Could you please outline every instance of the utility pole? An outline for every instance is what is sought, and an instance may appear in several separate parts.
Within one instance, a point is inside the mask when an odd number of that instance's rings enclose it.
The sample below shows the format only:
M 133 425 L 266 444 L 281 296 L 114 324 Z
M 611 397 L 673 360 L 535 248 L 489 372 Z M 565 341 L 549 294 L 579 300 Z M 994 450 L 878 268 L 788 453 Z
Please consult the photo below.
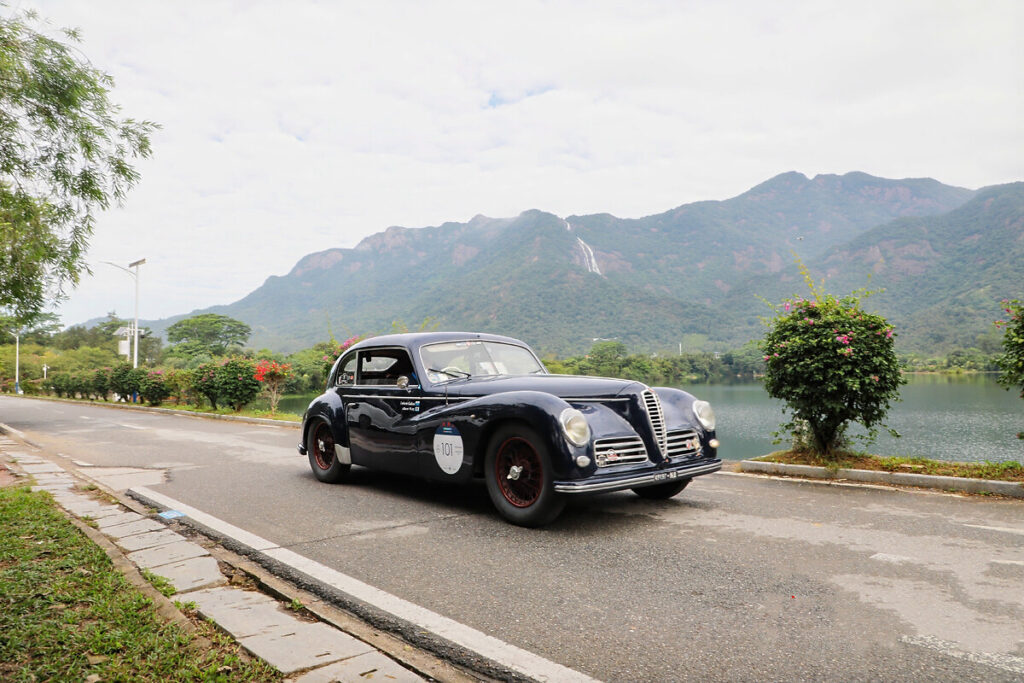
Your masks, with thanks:
M 129 268 L 135 267 L 135 306 L 134 329 L 134 346 L 133 367 L 138 368 L 139 323 L 138 325 L 139 309 L 139 266 L 145 263 L 146 259 L 144 258 L 129 264 Z
M 126 272 L 134 278 L 135 282 L 135 309 L 134 322 L 132 328 L 134 341 L 133 356 L 133 367 L 138 368 L 138 354 L 139 332 L 138 318 L 139 312 L 139 266 L 145 263 L 147 259 L 143 258 L 129 264 L 128 268 L 124 267 L 109 261 L 104 262 Z M 128 269 L 135 268 L 134 272 Z
M 23 392 L 20 386 L 20 329 L 19 332 L 13 333 L 16 340 L 16 366 L 15 389 L 15 393 L 21 395 Z

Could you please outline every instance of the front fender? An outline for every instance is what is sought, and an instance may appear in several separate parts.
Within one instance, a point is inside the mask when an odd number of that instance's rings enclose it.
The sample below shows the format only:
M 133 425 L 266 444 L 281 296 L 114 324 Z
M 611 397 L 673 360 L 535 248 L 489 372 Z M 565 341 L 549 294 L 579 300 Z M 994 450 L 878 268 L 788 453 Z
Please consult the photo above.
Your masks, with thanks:
M 564 410 L 571 407 L 566 401 L 549 393 L 525 390 L 499 393 L 452 403 L 434 408 L 421 414 L 417 420 L 422 421 L 421 433 L 425 439 L 431 438 L 436 427 L 443 422 L 450 422 L 456 425 L 464 438 L 468 453 L 472 453 L 474 473 L 481 474 L 487 447 L 494 432 L 500 425 L 517 421 L 527 424 L 535 430 L 548 448 L 555 477 L 565 477 L 572 469 L 572 463 L 577 453 L 585 453 L 586 447 L 578 448 L 569 444 L 563 435 L 559 417 Z

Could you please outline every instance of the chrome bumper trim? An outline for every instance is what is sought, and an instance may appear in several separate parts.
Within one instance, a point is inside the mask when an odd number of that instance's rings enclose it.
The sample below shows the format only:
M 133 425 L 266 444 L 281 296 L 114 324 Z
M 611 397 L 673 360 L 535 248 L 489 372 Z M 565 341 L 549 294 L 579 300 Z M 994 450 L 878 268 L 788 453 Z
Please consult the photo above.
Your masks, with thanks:
M 721 459 L 713 462 L 649 472 L 634 476 L 606 481 L 573 483 L 559 482 L 554 483 L 554 490 L 559 493 L 590 493 L 626 489 L 649 484 L 667 483 L 676 480 L 715 472 L 721 469 L 722 465 Z M 667 477 L 671 472 L 672 478 Z

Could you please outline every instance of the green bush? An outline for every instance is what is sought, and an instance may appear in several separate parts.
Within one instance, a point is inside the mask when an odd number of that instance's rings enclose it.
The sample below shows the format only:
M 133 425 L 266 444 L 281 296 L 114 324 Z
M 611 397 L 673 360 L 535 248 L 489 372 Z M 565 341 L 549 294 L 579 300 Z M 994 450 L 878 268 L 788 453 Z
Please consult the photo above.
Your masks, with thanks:
M 160 370 L 154 370 L 146 373 L 142 376 L 139 382 L 139 392 L 141 397 L 150 405 L 156 406 L 169 397 L 170 391 L 165 380 L 164 373 Z
M 196 385 L 196 371 L 184 368 L 164 369 L 164 379 L 171 396 L 176 403 L 189 403 L 201 406 L 202 398 Z
M 260 392 L 261 384 L 255 377 L 256 369 L 256 363 L 251 359 L 236 357 L 222 361 L 215 373 L 215 382 L 217 389 L 217 396 L 220 402 L 229 406 L 237 412 L 255 399 Z
M 787 300 L 777 308 L 768 333 L 761 343 L 766 370 L 765 387 L 770 395 L 786 402 L 792 421 L 782 426 L 820 455 L 831 458 L 841 445 L 849 422 L 860 422 L 868 431 L 868 440 L 873 437 L 904 382 L 895 353 L 893 329 L 883 317 L 863 311 L 857 294 L 838 299 L 817 290 L 804 270 L 814 298 Z
M 132 395 L 140 392 L 141 383 L 146 374 L 146 370 L 139 368 L 132 368 L 131 364 L 126 362 L 120 364 L 111 371 L 110 377 L 109 390 L 117 394 L 123 399 L 129 399 Z
M 92 395 L 99 399 L 106 401 L 109 399 L 110 390 L 111 372 L 110 368 L 102 368 L 93 371 L 90 378 L 90 388 Z
M 64 373 L 51 373 L 47 379 L 47 390 L 55 396 L 59 398 L 63 397 L 66 392 L 66 379 L 67 375 Z
M 213 409 L 217 410 L 218 394 L 217 371 L 217 365 L 212 363 L 207 363 L 201 365 L 193 371 L 193 382 L 198 395 L 205 397 L 210 403 Z
M 201 365 L 195 371 L 194 382 L 197 392 L 207 398 L 215 410 L 219 406 L 228 406 L 238 412 L 256 398 L 261 388 L 260 382 L 255 378 L 256 364 L 252 359 L 235 357 L 220 362 Z

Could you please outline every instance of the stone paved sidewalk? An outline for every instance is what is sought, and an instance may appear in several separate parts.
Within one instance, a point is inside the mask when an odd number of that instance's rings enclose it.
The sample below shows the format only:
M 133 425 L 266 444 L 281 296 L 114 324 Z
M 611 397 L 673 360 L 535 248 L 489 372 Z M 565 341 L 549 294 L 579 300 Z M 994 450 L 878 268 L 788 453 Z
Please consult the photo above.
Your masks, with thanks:
M 425 680 L 368 644 L 330 625 L 302 619 L 277 601 L 262 593 L 229 585 L 216 560 L 206 549 L 172 530 L 158 517 L 143 516 L 118 504 L 103 503 L 76 490 L 79 481 L 58 465 L 27 452 L 21 444 L 0 433 L 0 461 L 7 461 L 34 480 L 33 490 L 47 491 L 70 514 L 94 525 L 125 553 L 126 558 L 137 566 L 169 581 L 176 588 L 175 601 L 194 603 L 202 617 L 213 621 L 251 654 L 264 660 L 297 682 L 311 683 L 383 681 L 412 682 Z

